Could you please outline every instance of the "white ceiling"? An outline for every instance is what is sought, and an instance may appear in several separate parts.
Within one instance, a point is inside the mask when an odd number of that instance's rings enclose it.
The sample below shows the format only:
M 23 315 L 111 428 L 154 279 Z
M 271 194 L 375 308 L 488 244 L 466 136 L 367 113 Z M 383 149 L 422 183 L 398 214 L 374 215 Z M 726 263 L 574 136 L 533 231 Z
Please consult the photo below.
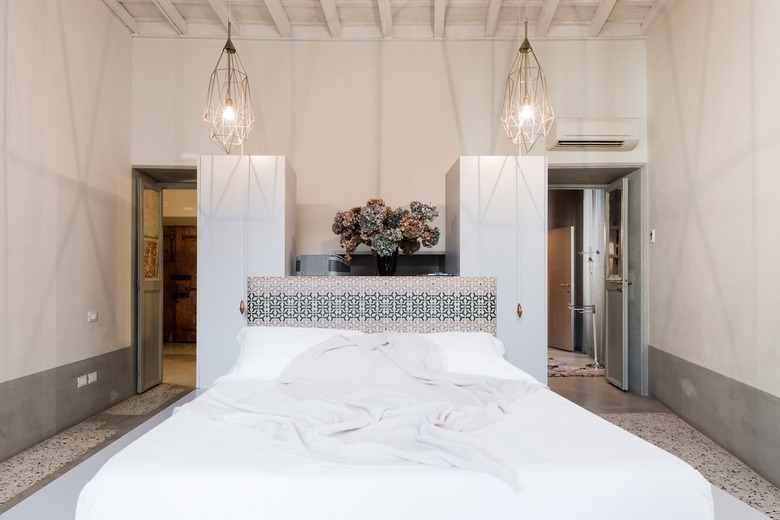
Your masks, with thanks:
M 413 40 L 442 39 L 449 40 L 518 39 L 520 23 L 527 15 L 529 39 L 640 39 L 646 37 L 656 21 L 671 0 L 102 0 L 135 37 L 213 37 L 226 35 L 228 11 L 235 35 L 246 39 L 337 40 Z

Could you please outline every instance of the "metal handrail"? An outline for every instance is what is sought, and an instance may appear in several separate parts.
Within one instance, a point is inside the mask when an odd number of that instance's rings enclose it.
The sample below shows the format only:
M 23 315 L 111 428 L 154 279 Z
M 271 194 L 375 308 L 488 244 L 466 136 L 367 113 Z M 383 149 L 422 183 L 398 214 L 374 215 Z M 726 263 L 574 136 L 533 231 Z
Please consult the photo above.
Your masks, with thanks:
M 576 306 L 569 304 L 568 305 L 569 310 L 572 310 L 581 313 L 595 313 L 595 305 L 590 305 Z

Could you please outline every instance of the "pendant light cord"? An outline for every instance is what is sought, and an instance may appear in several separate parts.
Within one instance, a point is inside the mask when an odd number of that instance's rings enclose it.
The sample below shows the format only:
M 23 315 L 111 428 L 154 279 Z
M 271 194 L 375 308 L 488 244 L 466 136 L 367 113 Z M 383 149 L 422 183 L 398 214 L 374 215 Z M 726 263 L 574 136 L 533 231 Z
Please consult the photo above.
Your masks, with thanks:
M 528 13 L 528 0 L 525 1 L 525 16 L 523 22 L 522 9 L 518 7 L 518 28 L 521 52 L 527 39 Z M 522 76 L 523 92 L 522 104 L 520 110 L 524 110 L 524 106 L 528 103 L 528 87 L 529 79 L 527 66 L 523 66 L 519 72 L 519 76 Z M 523 117 L 522 112 L 520 116 L 521 122 L 520 127 L 518 130 L 521 136 L 518 142 L 518 156 L 522 155 L 522 136 L 525 123 L 521 121 Z
M 230 29 L 231 9 L 231 0 L 228 0 L 227 6 L 228 30 L 228 39 L 231 39 Z M 231 59 L 231 62 L 228 67 L 228 97 L 230 97 L 230 73 L 232 70 L 232 61 L 231 56 L 228 57 Z M 244 144 L 245 140 L 242 140 L 239 146 L 239 156 L 244 156 Z M 243 263 L 242 265 L 242 273 L 243 271 Z M 234 21 L 237 18 L 233 17 Z M 242 238 L 243 240 L 243 233 Z
M 523 315 L 522 300 L 522 290 L 523 286 L 522 279 L 523 275 L 522 268 L 522 215 L 521 208 L 523 167 L 522 166 L 522 138 L 518 142 L 518 151 L 516 159 L 516 213 L 515 217 L 516 223 L 517 247 L 516 251 L 517 255 L 516 271 L 517 279 L 517 315 L 520 319 Z M 522 10 L 519 6 L 518 11 L 518 31 L 521 47 L 524 40 L 522 29 L 523 25 L 522 20 Z M 528 0 L 526 0 L 525 7 L 525 18 L 527 23 Z
M 246 174 L 247 183 L 244 191 L 246 196 L 242 198 L 240 221 L 240 228 L 241 232 L 240 237 L 241 256 L 240 283 L 242 298 L 241 303 L 242 310 L 248 295 L 248 276 L 246 272 L 246 249 L 245 244 L 246 222 L 246 214 L 248 210 L 250 202 L 251 166 L 247 163 Z M 228 0 L 228 38 L 230 39 L 231 2 Z M 243 140 L 240 145 L 239 164 L 243 163 Z M 246 314 L 243 310 L 242 313 L 246 320 Z
M 242 293 L 242 302 L 246 301 L 248 290 L 247 284 L 248 278 L 246 271 L 246 249 L 245 245 L 246 221 L 246 216 L 250 202 L 251 166 L 247 160 L 246 169 L 246 177 L 247 181 L 245 189 L 245 197 L 242 198 L 240 221 L 241 237 L 240 235 L 241 258 L 241 267 L 240 271 L 241 275 L 240 284 Z M 239 156 L 239 164 L 243 164 L 244 160 L 243 156 Z
M 523 177 L 522 156 L 519 149 L 516 159 L 516 213 L 515 217 L 516 221 L 517 247 L 517 265 L 516 269 L 517 277 L 517 314 L 520 319 L 523 313 L 522 302 L 522 294 L 523 285 L 522 280 L 523 276 L 522 263 L 522 250 L 523 252 L 522 241 L 523 236 L 522 229 L 522 225 L 523 221 L 522 216 L 521 205 L 523 186 Z

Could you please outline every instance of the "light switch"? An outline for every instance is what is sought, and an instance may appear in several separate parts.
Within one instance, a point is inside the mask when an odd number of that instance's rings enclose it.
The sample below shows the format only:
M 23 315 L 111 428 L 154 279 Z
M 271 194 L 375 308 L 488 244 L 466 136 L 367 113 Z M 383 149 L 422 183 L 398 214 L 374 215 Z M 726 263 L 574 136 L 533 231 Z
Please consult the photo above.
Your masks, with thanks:
M 80 388 L 87 385 L 88 383 L 88 379 L 87 375 L 83 375 L 85 376 L 81 376 L 77 377 L 77 388 Z
M 655 229 L 651 229 L 650 232 L 650 243 L 655 243 L 656 237 L 656 233 Z
M 90 322 L 96 322 L 98 319 L 98 312 L 96 311 L 88 311 L 87 316 L 87 321 Z
M 92 372 L 87 375 L 88 383 L 89 384 L 91 384 L 97 382 L 98 376 L 98 375 L 97 371 L 93 372 Z

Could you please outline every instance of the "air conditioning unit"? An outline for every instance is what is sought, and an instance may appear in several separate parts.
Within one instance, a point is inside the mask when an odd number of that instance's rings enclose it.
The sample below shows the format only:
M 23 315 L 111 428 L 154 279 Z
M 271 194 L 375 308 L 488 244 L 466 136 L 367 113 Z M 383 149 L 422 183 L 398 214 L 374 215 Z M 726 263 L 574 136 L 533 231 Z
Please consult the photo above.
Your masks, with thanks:
M 566 119 L 556 118 L 553 123 L 546 139 L 548 150 L 560 151 L 565 150 L 615 150 L 622 151 L 634 149 L 638 141 L 640 129 L 639 119 L 633 118 L 603 119 Z

